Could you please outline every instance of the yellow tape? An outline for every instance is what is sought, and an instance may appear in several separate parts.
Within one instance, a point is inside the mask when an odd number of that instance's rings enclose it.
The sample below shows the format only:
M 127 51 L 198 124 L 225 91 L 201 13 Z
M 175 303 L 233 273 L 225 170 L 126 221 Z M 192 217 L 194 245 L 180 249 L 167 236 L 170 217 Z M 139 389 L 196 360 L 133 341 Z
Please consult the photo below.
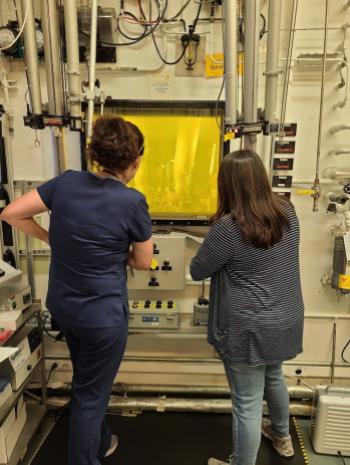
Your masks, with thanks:
M 340 289 L 350 290 L 350 275 L 340 274 L 339 277 L 338 285 Z
M 207 78 L 220 77 L 224 75 L 224 55 L 221 53 L 216 53 L 212 55 L 206 55 L 205 62 L 205 74 Z
M 235 139 L 235 133 L 233 132 L 229 132 L 225 134 L 224 137 L 224 142 L 225 142 Z
M 315 192 L 313 189 L 312 189 L 298 189 L 297 191 L 297 195 L 304 196 L 310 196 L 316 193 Z

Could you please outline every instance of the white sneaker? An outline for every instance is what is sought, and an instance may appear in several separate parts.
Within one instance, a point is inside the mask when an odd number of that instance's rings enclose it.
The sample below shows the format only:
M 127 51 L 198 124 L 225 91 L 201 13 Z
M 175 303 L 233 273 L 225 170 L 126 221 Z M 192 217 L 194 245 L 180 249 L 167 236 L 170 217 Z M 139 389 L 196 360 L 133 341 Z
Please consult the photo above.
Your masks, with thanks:
M 105 455 L 105 457 L 107 457 L 113 454 L 117 448 L 118 446 L 118 437 L 116 435 L 112 435 L 111 438 L 110 446 Z
M 291 436 L 285 437 L 280 437 L 275 435 L 272 430 L 272 425 L 270 419 L 263 418 L 262 421 L 261 431 L 263 436 L 271 441 L 273 446 L 277 453 L 283 457 L 292 457 L 294 454 L 294 450 L 291 438 Z
M 228 465 L 230 462 L 229 461 L 225 462 L 222 461 L 214 458 L 210 458 L 207 463 L 207 465 Z

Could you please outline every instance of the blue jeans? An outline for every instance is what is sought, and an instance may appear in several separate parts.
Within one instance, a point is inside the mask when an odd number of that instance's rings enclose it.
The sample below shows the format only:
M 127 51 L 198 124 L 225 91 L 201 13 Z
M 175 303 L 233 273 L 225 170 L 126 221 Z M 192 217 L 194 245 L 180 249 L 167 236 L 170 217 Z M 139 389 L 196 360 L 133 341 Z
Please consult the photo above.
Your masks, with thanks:
M 250 366 L 223 360 L 232 395 L 233 407 L 233 452 L 231 465 L 255 465 L 261 438 L 261 424 L 264 393 L 269 409 L 273 431 L 277 436 L 289 437 L 289 394 L 283 376 L 281 364 L 273 365 Z

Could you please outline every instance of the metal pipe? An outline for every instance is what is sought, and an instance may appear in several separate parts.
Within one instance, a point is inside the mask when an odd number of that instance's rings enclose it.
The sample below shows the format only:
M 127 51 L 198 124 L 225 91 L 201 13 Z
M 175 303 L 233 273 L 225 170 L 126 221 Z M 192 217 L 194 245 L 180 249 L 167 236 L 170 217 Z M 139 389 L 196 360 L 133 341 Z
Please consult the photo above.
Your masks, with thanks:
M 60 43 L 61 39 L 60 35 L 58 9 L 56 0 L 41 0 L 41 10 L 42 26 L 44 38 L 45 64 L 46 72 L 46 79 L 48 95 L 48 107 L 50 115 L 64 115 L 64 96 L 63 89 L 61 48 Z
M 77 7 L 76 0 L 64 0 L 64 14 L 65 28 L 66 44 L 67 64 L 67 68 L 66 72 L 68 77 L 70 116 L 74 118 L 79 118 L 81 115 L 81 99 L 80 76 L 79 53 L 78 27 L 77 14 Z
M 230 395 L 230 390 L 228 386 L 201 386 L 179 385 L 158 385 L 126 384 L 120 383 L 112 387 L 114 393 L 148 393 L 167 394 L 171 393 L 174 394 L 221 395 Z M 313 390 L 301 386 L 288 386 L 289 398 L 308 399 L 313 399 Z
M 225 413 L 230 414 L 232 411 L 232 404 L 231 399 L 191 399 L 169 398 L 161 398 L 139 397 L 135 398 L 123 397 L 111 397 L 108 407 L 108 412 L 114 412 L 124 410 L 144 411 L 169 412 L 182 412 L 205 413 Z M 308 403 L 290 403 L 289 410 L 291 415 L 310 416 L 312 409 L 312 405 Z M 67 405 L 70 400 L 70 397 L 50 397 L 46 405 L 57 408 Z M 268 413 L 267 405 L 264 401 L 264 414 Z
M 220 359 L 205 359 L 195 358 L 191 359 L 175 358 L 170 359 L 166 357 L 161 358 L 159 357 L 135 356 L 127 356 L 127 355 L 123 358 L 123 362 L 137 362 L 160 363 L 167 363 L 168 365 L 171 363 L 178 363 L 201 364 L 199 363 L 216 365 L 221 369 L 222 367 L 222 374 L 224 374 L 222 363 Z M 332 363 L 326 362 L 313 362 L 305 361 L 301 362 L 291 361 L 284 362 L 284 366 L 297 366 L 330 368 Z M 46 360 L 56 360 L 69 361 L 71 357 L 67 354 L 57 353 L 59 354 L 47 354 Z M 347 363 L 336 363 L 335 366 L 337 368 L 341 368 L 348 367 Z
M 279 57 L 280 37 L 282 6 L 281 0 L 269 0 L 268 25 L 267 59 L 266 72 L 265 109 L 265 120 L 269 122 L 274 122 L 276 119 L 277 97 L 279 69 Z
M 322 78 L 321 83 L 321 95 L 320 102 L 319 123 L 318 132 L 317 151 L 316 162 L 315 179 L 313 189 L 315 190 L 315 194 L 313 194 L 314 202 L 313 211 L 316 212 L 318 211 L 318 202 L 321 194 L 320 191 L 320 184 L 319 180 L 320 170 L 320 161 L 322 142 L 323 117 L 324 107 L 325 76 L 326 76 L 327 51 L 328 37 L 329 6 L 329 0 L 326 0 L 325 15 L 324 37 L 323 54 Z
M 350 154 L 350 148 L 342 148 L 340 149 L 333 149 L 328 152 L 328 155 L 337 155 Z
M 29 1 L 28 8 L 28 17 L 23 31 L 24 49 L 29 91 L 32 105 L 32 113 L 39 116 L 42 112 L 42 105 L 40 81 L 39 73 L 38 56 L 36 41 L 35 18 L 34 13 L 33 0 L 21 0 L 22 20 L 23 21 L 25 12 L 27 7 L 27 1 Z
M 0 26 L 2 26 L 7 25 L 8 21 L 8 10 L 7 3 L 9 2 L 1 1 L 0 2 Z
M 225 122 L 226 126 L 232 126 L 236 124 L 237 120 L 237 4 L 236 0 L 225 0 L 224 4 L 225 30 L 224 50 L 225 64 L 225 91 L 226 93 L 225 98 L 226 102 L 225 115 Z
M 332 353 L 331 372 L 331 384 L 334 384 L 335 378 L 335 364 L 336 346 L 337 333 L 336 330 L 336 322 L 334 322 L 333 327 L 332 349 Z
M 334 134 L 341 131 L 346 130 L 350 130 L 350 125 L 340 124 L 342 125 L 337 125 L 330 128 L 330 133 L 333 134 Z
M 93 117 L 94 113 L 95 93 L 96 57 L 97 36 L 98 16 L 98 9 L 97 0 L 92 0 L 91 13 L 91 22 L 90 45 L 89 70 L 89 92 L 87 97 L 88 103 L 87 135 L 88 139 L 91 136 L 92 132 Z
M 306 179 L 300 178 L 295 178 L 297 179 L 293 179 L 293 186 L 299 185 L 310 184 L 314 182 L 314 179 L 310 178 L 304 178 Z M 334 184 L 338 182 L 331 179 L 323 178 L 320 179 L 320 184 Z
M 244 122 L 248 123 L 252 123 L 256 122 L 258 117 L 257 112 L 258 108 L 259 58 L 259 52 L 260 32 L 259 28 L 260 20 L 260 0 L 245 0 L 245 14 L 244 18 L 245 30 L 245 41 L 244 46 L 245 50 L 244 57 L 244 78 L 243 99 L 244 97 L 243 108 Z M 244 146 L 248 149 L 255 149 L 257 139 L 256 135 L 248 135 L 244 137 Z
M 293 51 L 295 34 L 296 28 L 295 30 L 298 8 L 298 0 L 294 0 L 289 31 L 290 31 L 288 45 L 288 50 L 285 71 L 285 75 L 283 95 L 282 102 L 281 111 L 281 115 L 280 120 L 282 125 L 281 132 L 281 139 L 283 139 L 284 126 L 286 118 L 286 112 L 288 99 L 289 85 L 291 66 L 293 55 Z
M 350 178 L 350 171 L 342 171 L 338 170 L 334 167 L 330 167 L 326 169 L 325 169 L 324 173 L 325 177 L 333 179 L 344 178 Z

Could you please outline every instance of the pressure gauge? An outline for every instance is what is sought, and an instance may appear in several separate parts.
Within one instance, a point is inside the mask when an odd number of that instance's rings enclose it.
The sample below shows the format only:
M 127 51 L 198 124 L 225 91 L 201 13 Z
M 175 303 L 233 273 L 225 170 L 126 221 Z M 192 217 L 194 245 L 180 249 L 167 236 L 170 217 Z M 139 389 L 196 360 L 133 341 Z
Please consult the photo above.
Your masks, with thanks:
M 17 35 L 17 33 L 15 29 L 11 27 L 7 26 L 2 26 L 4 27 L 0 27 L 0 48 L 2 49 L 6 47 L 12 43 L 15 39 Z M 16 43 L 11 47 L 4 50 L 3 50 L 5 54 L 11 55 L 17 52 L 17 43 Z

